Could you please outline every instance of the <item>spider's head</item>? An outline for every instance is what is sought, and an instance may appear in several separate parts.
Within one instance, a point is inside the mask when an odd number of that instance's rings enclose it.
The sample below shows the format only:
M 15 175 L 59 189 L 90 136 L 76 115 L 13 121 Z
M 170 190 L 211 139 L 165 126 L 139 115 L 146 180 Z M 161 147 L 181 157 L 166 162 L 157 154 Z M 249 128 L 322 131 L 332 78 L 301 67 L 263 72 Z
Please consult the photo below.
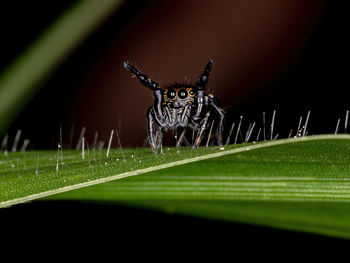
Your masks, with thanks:
M 192 104 L 196 95 L 194 86 L 186 84 L 175 84 L 162 89 L 163 100 L 165 104 L 172 108 L 182 108 L 186 106 L 188 104 Z

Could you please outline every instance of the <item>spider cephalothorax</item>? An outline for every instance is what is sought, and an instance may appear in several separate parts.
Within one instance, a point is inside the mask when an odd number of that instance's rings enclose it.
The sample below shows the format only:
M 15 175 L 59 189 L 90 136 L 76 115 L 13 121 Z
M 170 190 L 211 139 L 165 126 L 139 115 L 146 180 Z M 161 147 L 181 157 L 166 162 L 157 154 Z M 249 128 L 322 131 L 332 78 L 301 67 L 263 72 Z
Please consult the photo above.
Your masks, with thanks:
M 153 152 L 157 153 L 158 149 L 162 142 L 162 135 L 164 130 L 173 129 L 180 129 L 180 135 L 175 146 L 180 146 L 185 139 L 184 136 L 187 128 L 191 128 L 196 133 L 193 147 L 196 148 L 200 145 L 205 131 L 211 123 L 216 122 L 216 130 L 215 134 L 218 145 L 222 145 L 222 134 L 224 115 L 224 110 L 220 108 L 217 98 L 211 94 L 206 94 L 205 89 L 213 62 L 210 59 L 201 76 L 195 85 L 183 84 L 176 84 L 162 88 L 158 84 L 142 73 L 137 68 L 124 61 L 124 67 L 131 71 L 141 82 L 145 86 L 153 90 L 154 94 L 154 104 L 149 108 L 147 112 L 149 141 L 152 148 Z

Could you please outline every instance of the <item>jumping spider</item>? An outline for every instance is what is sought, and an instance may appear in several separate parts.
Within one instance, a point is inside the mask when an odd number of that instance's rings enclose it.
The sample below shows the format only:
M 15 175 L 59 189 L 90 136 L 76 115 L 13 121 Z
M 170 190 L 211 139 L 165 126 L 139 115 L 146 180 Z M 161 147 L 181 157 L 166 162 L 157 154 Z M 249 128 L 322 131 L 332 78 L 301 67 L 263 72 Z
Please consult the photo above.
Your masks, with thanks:
M 188 84 L 176 84 L 160 88 L 159 84 L 144 75 L 135 67 L 124 61 L 124 67 L 129 70 L 136 76 L 143 85 L 154 91 L 154 104 L 147 110 L 147 117 L 148 121 L 147 126 L 149 137 L 149 142 L 154 153 L 157 153 L 159 147 L 162 143 L 163 130 L 167 131 L 169 129 L 175 130 L 180 129 L 180 135 L 178 138 L 176 146 L 181 146 L 183 140 L 187 140 L 184 135 L 188 126 L 196 135 L 192 148 L 198 148 L 204 135 L 204 132 L 213 121 L 216 123 L 215 137 L 218 145 L 222 145 L 222 135 L 224 116 L 224 111 L 219 105 L 219 101 L 214 95 L 205 93 L 205 89 L 212 66 L 214 60 L 209 60 L 204 70 L 199 79 L 194 85 Z

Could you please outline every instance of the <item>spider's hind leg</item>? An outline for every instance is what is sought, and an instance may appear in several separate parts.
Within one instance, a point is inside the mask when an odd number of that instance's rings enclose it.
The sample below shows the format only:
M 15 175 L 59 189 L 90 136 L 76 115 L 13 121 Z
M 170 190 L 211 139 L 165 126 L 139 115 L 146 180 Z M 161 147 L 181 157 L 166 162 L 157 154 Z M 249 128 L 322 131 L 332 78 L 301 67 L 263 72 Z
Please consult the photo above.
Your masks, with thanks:
M 157 146 L 155 130 L 155 119 L 153 116 L 153 112 L 152 107 L 148 110 L 147 115 L 147 126 L 148 136 L 149 142 L 153 152 L 156 154 L 157 154 Z
M 220 108 L 218 108 L 217 112 L 219 116 L 219 122 L 217 126 L 216 133 L 217 142 L 219 146 L 221 146 L 223 145 L 222 141 L 223 125 L 225 114 L 224 116 L 224 111 Z
M 159 147 L 162 154 L 163 152 L 162 148 L 163 134 L 163 129 L 160 127 L 159 127 L 157 132 L 156 135 L 156 152 L 158 152 Z
M 210 111 L 208 111 L 203 119 L 202 119 L 200 128 L 198 130 L 196 138 L 194 143 L 193 148 L 198 148 L 201 142 L 205 129 L 206 129 L 208 120 L 210 115 Z
M 180 147 L 181 146 L 183 141 L 184 141 L 187 146 L 188 144 L 188 142 L 186 138 L 185 139 L 186 127 L 185 127 L 183 128 L 182 129 L 182 130 L 178 140 L 177 139 L 176 147 Z
M 215 135 L 217 140 L 217 144 L 220 146 L 224 144 L 222 142 L 223 124 L 225 116 L 225 112 L 220 106 L 218 101 L 213 95 L 209 95 L 208 98 L 211 106 L 213 107 L 216 114 L 219 120 L 217 126 Z

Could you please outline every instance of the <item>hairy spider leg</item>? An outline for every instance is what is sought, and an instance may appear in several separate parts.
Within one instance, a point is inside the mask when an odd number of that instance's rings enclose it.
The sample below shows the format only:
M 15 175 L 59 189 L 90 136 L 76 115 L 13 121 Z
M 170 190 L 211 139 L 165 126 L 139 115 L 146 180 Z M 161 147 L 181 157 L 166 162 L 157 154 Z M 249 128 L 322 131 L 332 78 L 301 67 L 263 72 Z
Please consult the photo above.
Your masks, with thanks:
M 209 97 L 209 101 L 212 106 L 215 110 L 218 115 L 219 121 L 219 122 L 216 129 L 216 136 L 218 145 L 221 146 L 222 144 L 222 139 L 223 125 L 225 114 L 224 110 L 220 107 L 219 106 L 217 101 L 213 98 Z
M 185 140 L 185 144 L 188 145 L 190 145 L 189 144 L 185 136 L 183 135 L 185 135 L 188 123 L 186 122 L 185 124 L 185 116 L 190 117 L 191 106 L 188 104 L 187 104 L 184 109 L 182 113 L 180 121 L 181 121 L 182 125 L 184 125 L 183 128 L 180 128 L 181 132 L 181 133 L 176 144 L 176 148 L 177 147 L 181 146 L 183 140 L 184 142 Z
M 211 135 L 214 124 L 215 121 L 213 120 L 211 125 L 209 133 L 207 139 L 206 147 L 210 146 L 209 145 L 210 139 L 211 139 Z
M 156 145 L 157 149 L 156 147 L 156 152 L 158 152 L 158 149 L 161 148 L 162 148 L 163 132 L 163 128 L 161 127 L 159 127 L 157 132 Z
M 139 80 L 143 85 L 153 90 L 153 91 L 158 90 L 160 89 L 159 84 L 156 82 L 152 80 L 147 76 L 141 73 L 141 71 L 127 62 L 124 62 L 124 67 L 133 73 Z
M 152 80 L 147 76 L 141 73 L 142 72 L 135 67 L 127 62 L 124 62 L 124 67 L 137 77 L 142 84 L 147 87 L 154 91 L 154 106 L 155 112 L 157 119 L 160 123 L 164 123 L 165 122 L 161 107 L 162 100 L 162 96 L 159 84 L 156 82 Z
M 210 59 L 207 64 L 204 70 L 196 84 L 196 89 L 199 90 L 204 91 L 207 83 L 208 81 L 209 74 L 210 74 L 213 63 L 213 60 Z
M 180 147 L 182 143 L 183 140 L 187 138 L 184 137 L 187 127 L 184 127 L 182 130 L 178 140 L 176 144 L 176 147 Z
M 189 141 L 187 140 L 186 136 L 183 136 L 183 141 L 185 145 L 186 146 L 190 146 L 191 145 Z
M 148 121 L 147 124 L 147 128 L 149 136 L 149 142 L 154 153 L 157 153 L 156 137 L 155 132 L 155 121 L 153 117 L 152 111 L 152 107 L 148 109 L 147 116 Z
M 196 84 L 197 100 L 197 105 L 198 103 L 196 114 L 194 115 L 194 119 L 198 119 L 199 118 L 203 107 L 204 101 L 204 93 L 211 69 L 212 68 L 213 60 L 210 59 L 207 64 L 204 70 Z
M 204 131 L 206 128 L 208 120 L 210 115 L 210 111 L 208 111 L 203 119 L 202 119 L 201 123 L 202 123 L 200 128 L 198 130 L 197 136 L 195 140 L 195 142 L 193 148 L 198 148 L 199 144 L 200 145 Z

